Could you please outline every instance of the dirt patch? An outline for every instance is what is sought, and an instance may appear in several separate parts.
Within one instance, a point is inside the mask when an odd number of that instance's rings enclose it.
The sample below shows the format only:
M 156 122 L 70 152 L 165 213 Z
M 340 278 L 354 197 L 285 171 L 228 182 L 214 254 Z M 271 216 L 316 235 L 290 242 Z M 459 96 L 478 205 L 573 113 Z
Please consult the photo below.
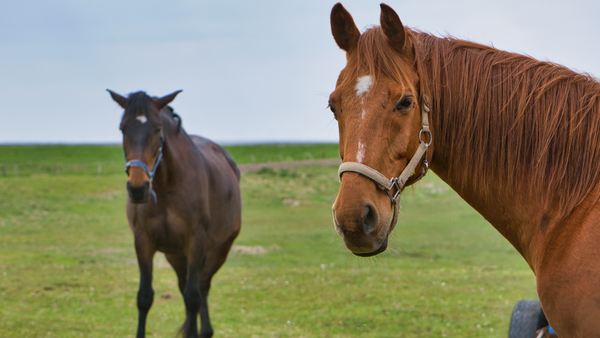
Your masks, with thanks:
M 171 292 L 164 292 L 166 293 L 162 293 L 160 296 L 161 299 L 166 299 L 166 300 L 174 298 L 173 297 L 173 296 Z
M 309 166 L 313 165 L 328 166 L 338 165 L 342 163 L 340 159 L 318 159 L 316 160 L 307 160 L 287 162 L 271 162 L 252 164 L 246 164 L 238 166 L 241 173 L 254 172 L 258 171 L 262 168 L 284 169 L 291 168 L 299 166 Z
M 270 252 L 276 251 L 280 249 L 278 246 L 271 246 L 266 248 L 262 246 L 247 246 L 235 245 L 231 248 L 231 252 L 236 254 L 255 255 L 261 255 L 266 254 Z

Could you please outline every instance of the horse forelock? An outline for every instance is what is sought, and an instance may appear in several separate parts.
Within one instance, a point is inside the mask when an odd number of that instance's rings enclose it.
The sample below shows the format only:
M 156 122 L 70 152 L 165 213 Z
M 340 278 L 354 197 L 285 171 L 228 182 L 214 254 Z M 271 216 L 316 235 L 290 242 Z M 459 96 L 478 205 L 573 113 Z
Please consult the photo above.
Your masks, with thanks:
M 152 102 L 153 98 L 149 96 L 143 90 L 138 92 L 129 94 L 127 100 L 127 104 L 123 118 L 123 123 L 133 123 L 133 121 L 139 121 L 135 123 L 145 124 L 147 121 L 151 120 L 155 123 L 160 123 L 164 124 L 165 120 L 161 117 L 161 112 L 152 109 Z M 170 116 L 169 122 L 174 119 L 174 111 L 172 107 L 168 106 L 164 108 L 168 113 L 169 118 Z
M 564 216 L 585 198 L 600 178 L 600 138 L 595 136 L 600 127 L 600 83 L 588 74 L 579 74 L 557 64 L 539 61 L 527 56 L 501 51 L 491 47 L 449 37 L 441 38 L 415 31 L 411 36 L 415 38 L 416 65 L 422 88 L 428 94 L 432 104 L 431 120 L 435 135 L 435 156 L 448 164 L 449 174 L 461 184 L 471 183 L 478 189 L 484 190 L 490 179 L 497 179 L 515 192 L 529 188 L 529 193 L 539 194 L 555 207 L 561 207 Z
M 125 115 L 130 116 L 136 117 L 140 116 L 144 116 L 148 119 L 148 114 L 150 109 L 151 99 L 144 91 L 140 91 L 138 92 L 129 94 L 127 98 L 127 104 L 125 112 Z
M 411 77 L 409 72 L 412 67 L 412 42 L 408 40 L 406 49 L 410 55 L 400 55 L 388 42 L 383 32 L 378 25 L 367 30 L 360 36 L 356 50 L 352 52 L 348 60 L 347 64 L 338 81 L 338 86 L 348 86 L 355 89 L 358 96 L 368 94 L 368 89 L 377 85 L 378 81 L 383 78 L 390 79 L 399 85 L 416 93 L 417 89 L 409 80 Z

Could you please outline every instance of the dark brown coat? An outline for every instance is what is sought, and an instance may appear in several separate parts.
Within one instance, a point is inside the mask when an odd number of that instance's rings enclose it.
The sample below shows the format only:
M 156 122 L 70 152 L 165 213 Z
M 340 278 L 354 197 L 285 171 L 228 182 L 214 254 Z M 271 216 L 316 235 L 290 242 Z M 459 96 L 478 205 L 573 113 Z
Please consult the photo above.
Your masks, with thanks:
M 181 119 L 168 105 L 178 92 L 162 98 L 151 98 L 142 92 L 131 94 L 127 99 L 111 92 L 112 96 L 125 110 L 121 125 L 124 137 L 123 145 L 126 161 L 142 160 L 151 171 L 162 151 L 163 160 L 157 167 L 153 180 L 144 169 L 138 166 L 129 166 L 127 217 L 135 238 L 135 246 L 140 269 L 140 287 L 138 295 L 139 320 L 137 338 L 144 337 L 146 317 L 153 300 L 152 279 L 152 258 L 157 251 L 163 252 L 177 274 L 180 290 L 184 297 L 187 317 L 181 333 L 186 337 L 197 337 L 197 315 L 201 318 L 201 337 L 210 337 L 213 333 L 209 318 L 207 300 L 212 277 L 225 261 L 233 242 L 240 230 L 241 222 L 241 198 L 239 186 L 239 170 L 230 155 L 219 145 L 198 136 L 189 136 L 181 127 Z M 154 202 L 152 190 L 157 198 Z

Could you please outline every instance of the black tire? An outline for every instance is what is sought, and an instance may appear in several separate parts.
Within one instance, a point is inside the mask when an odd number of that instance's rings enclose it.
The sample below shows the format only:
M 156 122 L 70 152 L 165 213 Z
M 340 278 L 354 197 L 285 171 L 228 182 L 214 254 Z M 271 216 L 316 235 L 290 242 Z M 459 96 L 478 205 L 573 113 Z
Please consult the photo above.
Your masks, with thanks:
M 548 325 L 548 323 L 541 307 L 539 300 L 535 299 L 523 299 L 516 304 L 513 310 L 511 317 L 508 338 L 535 338 L 535 331 Z

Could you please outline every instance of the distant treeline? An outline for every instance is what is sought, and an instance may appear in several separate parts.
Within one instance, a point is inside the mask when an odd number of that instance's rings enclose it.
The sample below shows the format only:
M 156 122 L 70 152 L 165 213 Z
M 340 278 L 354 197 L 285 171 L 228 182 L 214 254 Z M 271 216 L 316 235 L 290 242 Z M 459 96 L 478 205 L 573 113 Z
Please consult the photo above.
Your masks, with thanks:
M 0 177 L 21 177 L 55 175 L 108 175 L 124 172 L 124 159 L 122 147 L 115 145 L 5 145 L 0 147 Z M 263 145 L 237 145 L 225 146 L 235 160 L 239 164 L 292 161 L 313 159 L 334 158 L 339 157 L 338 144 L 265 144 Z

